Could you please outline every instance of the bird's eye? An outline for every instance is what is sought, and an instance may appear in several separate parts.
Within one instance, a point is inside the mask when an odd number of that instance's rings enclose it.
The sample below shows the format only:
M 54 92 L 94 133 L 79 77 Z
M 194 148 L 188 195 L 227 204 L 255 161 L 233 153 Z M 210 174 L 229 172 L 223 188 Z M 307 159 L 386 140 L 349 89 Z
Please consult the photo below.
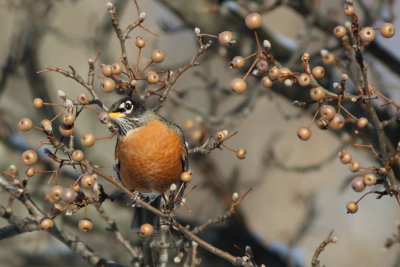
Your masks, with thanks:
M 126 102 L 124 107 L 126 111 L 131 111 L 133 107 L 132 103 L 130 102 Z

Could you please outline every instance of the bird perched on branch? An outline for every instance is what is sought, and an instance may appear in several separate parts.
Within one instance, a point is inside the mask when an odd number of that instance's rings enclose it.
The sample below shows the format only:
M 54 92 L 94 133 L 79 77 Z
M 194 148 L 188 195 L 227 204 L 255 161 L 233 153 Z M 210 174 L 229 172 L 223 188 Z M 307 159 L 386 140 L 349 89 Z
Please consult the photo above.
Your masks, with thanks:
M 168 121 L 151 110 L 145 108 L 142 101 L 134 97 L 119 100 L 110 107 L 109 115 L 113 124 L 117 126 L 118 130 L 118 138 L 115 150 L 116 168 L 119 178 L 128 190 L 140 192 L 139 197 L 159 210 L 163 193 L 169 189 L 173 183 L 178 184 L 180 180 L 181 173 L 188 170 L 187 149 L 182 131 L 178 126 Z M 160 218 L 158 216 L 137 204 L 135 207 L 135 213 L 132 220 L 131 229 L 135 232 L 139 232 L 142 224 L 149 223 L 156 229 L 160 222 Z

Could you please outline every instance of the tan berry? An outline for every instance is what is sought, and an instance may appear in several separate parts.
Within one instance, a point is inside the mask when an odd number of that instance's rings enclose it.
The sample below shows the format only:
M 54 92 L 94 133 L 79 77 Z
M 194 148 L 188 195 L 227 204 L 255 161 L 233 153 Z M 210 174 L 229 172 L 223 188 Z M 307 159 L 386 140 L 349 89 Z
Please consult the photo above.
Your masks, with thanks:
M 163 50 L 157 49 L 155 50 L 153 50 L 151 56 L 151 60 L 156 63 L 161 63 L 165 58 L 165 52 L 161 51 Z
M 390 38 L 394 36 L 396 30 L 393 24 L 389 23 L 386 23 L 382 25 L 380 29 L 380 34 L 385 38 Z
M 203 130 L 201 129 L 194 129 L 191 133 L 190 135 L 193 140 L 197 142 L 199 142 L 203 140 L 205 134 Z
M 353 172 L 356 172 L 360 170 L 361 166 L 359 162 L 360 161 L 352 161 L 350 165 L 349 166 L 349 170 Z
M 344 7 L 344 14 L 348 16 L 350 16 L 354 14 L 354 7 L 353 5 L 345 4 Z
M 321 66 L 317 66 L 312 69 L 312 74 L 314 78 L 319 79 L 325 76 L 325 69 Z
M 103 75 L 107 76 L 111 76 L 113 73 L 112 67 L 111 65 L 101 64 L 102 71 Z
M 275 79 L 278 78 L 279 74 L 280 76 L 280 69 L 278 67 L 274 66 L 271 68 L 270 68 L 269 72 L 269 76 L 271 79 Z
M 189 119 L 185 121 L 184 124 L 184 128 L 188 130 L 193 129 L 195 126 L 194 122 L 191 120 Z
M 310 95 L 311 99 L 318 102 L 324 100 L 325 96 L 325 91 L 322 87 L 318 86 L 319 87 L 312 88 L 310 91 Z
M 353 214 L 357 212 L 358 210 L 358 206 L 356 202 L 352 201 L 348 202 L 346 206 L 347 212 L 347 213 L 351 213 Z
M 311 135 L 311 130 L 307 127 L 300 127 L 297 131 L 297 135 L 301 140 L 305 141 L 309 139 L 310 139 Z
M 327 65 L 331 65 L 335 63 L 335 56 L 331 53 L 327 52 L 329 53 L 324 54 L 322 57 L 323 63 Z
M 64 189 L 63 187 L 59 185 L 56 185 L 52 187 L 49 193 L 49 195 L 52 200 L 56 202 L 60 200 L 61 198 L 62 193 Z
M 84 134 L 81 139 L 83 145 L 87 147 L 90 147 L 94 145 L 95 143 L 95 136 L 93 134 L 89 133 L 85 134 Z
M 363 42 L 367 42 L 367 43 L 371 42 L 375 39 L 376 35 L 375 30 L 371 27 L 364 27 L 360 32 L 359 34 L 360 38 Z
M 334 130 L 338 130 L 342 128 L 343 128 L 344 124 L 345 124 L 345 120 L 343 116 L 339 113 L 336 113 L 333 118 L 329 123 L 330 128 Z
M 291 77 L 292 73 L 292 72 L 289 68 L 283 67 L 279 69 L 279 74 L 278 79 L 282 82 Z
M 103 79 L 101 83 L 101 87 L 103 91 L 103 92 L 108 93 L 110 93 L 115 89 L 116 85 L 115 81 L 113 79 L 107 77 L 103 78 Z
M 81 183 L 83 187 L 88 188 L 92 188 L 94 186 L 95 182 L 94 177 L 91 175 L 88 174 L 84 175 L 81 179 Z
M 74 124 L 75 120 L 75 115 L 72 113 L 68 113 L 62 117 L 64 118 L 62 119 L 64 124 L 68 126 L 70 126 Z
M 39 224 L 41 229 L 45 230 L 49 230 L 53 228 L 54 226 L 54 221 L 52 219 L 48 218 L 43 218 L 40 222 Z
M 43 120 L 42 120 L 40 124 L 45 131 L 47 132 L 51 132 L 52 130 L 52 122 L 49 120 L 45 119 Z
M 311 82 L 311 80 L 310 76 L 306 73 L 301 73 L 303 74 L 300 74 L 297 80 L 298 80 L 299 85 L 305 87 L 305 86 L 309 86 Z
M 191 176 L 191 172 L 187 171 L 188 172 L 182 172 L 180 178 L 183 182 L 188 183 L 190 183 L 192 178 Z
M 75 192 L 81 191 L 80 190 L 80 185 L 76 182 L 71 185 L 71 189 Z
M 225 129 L 224 131 L 220 131 L 216 132 L 215 137 L 218 141 L 223 141 L 227 135 L 227 131 Z
M 246 63 L 245 62 L 244 58 L 240 56 L 235 56 L 237 57 L 234 57 L 230 63 L 230 66 L 233 68 L 239 68 L 244 67 L 242 66 Z
M 327 130 L 329 123 L 325 118 L 319 118 L 316 122 L 317 125 L 319 129 L 323 130 Z
M 329 121 L 333 119 L 336 113 L 336 111 L 334 107 L 330 105 L 323 105 L 321 108 L 320 112 L 322 116 L 323 117 Z
M 27 169 L 25 173 L 28 177 L 33 177 L 34 176 L 36 172 L 35 172 L 34 168 L 31 167 Z
M 41 108 L 43 105 L 43 100 L 40 98 L 35 98 L 33 101 L 33 107 L 39 109 L 37 108 Z
M 218 41 L 219 39 L 219 43 L 225 46 L 230 46 L 235 43 L 235 41 L 233 33 L 229 31 L 225 31 L 219 34 L 219 36 Z
M 239 159 L 244 159 L 246 157 L 247 153 L 248 152 L 244 149 L 238 149 L 236 153 L 236 157 Z
M 346 34 L 346 28 L 343 26 L 339 25 L 335 27 L 333 31 L 333 32 L 335 36 L 335 37 L 340 38 L 344 37 Z
M 80 104 L 84 105 L 89 103 L 89 99 L 87 95 L 88 94 L 83 93 L 81 94 L 79 94 L 77 98 L 77 99 L 79 103 Z
M 37 153 L 33 150 L 27 150 L 21 155 L 21 159 L 24 164 L 29 166 L 33 165 L 38 161 L 38 157 Z
M 73 126 L 69 126 L 64 124 L 61 124 L 59 127 L 59 131 L 61 135 L 66 137 L 67 136 L 71 136 L 73 134 L 74 130 Z
M 367 119 L 363 117 L 359 118 L 357 121 L 357 125 L 359 128 L 363 128 L 367 126 L 368 122 L 368 119 Z
M 83 232 L 87 232 L 91 230 L 93 228 L 93 224 L 92 220 L 91 220 L 87 218 L 83 219 L 81 219 L 78 224 L 79 230 Z
M 154 231 L 154 227 L 150 224 L 146 223 L 142 225 L 141 224 L 140 230 L 140 234 L 143 236 L 148 236 L 152 235 Z
M 377 180 L 377 179 L 376 175 L 372 173 L 368 173 L 363 176 L 363 180 L 365 184 L 365 185 L 370 186 L 372 186 L 376 184 Z
M 264 76 L 261 81 L 263 87 L 268 88 L 272 86 L 272 82 L 270 78 L 268 76 Z
M 352 160 L 352 155 L 348 152 L 344 151 L 340 151 L 342 152 L 339 152 L 339 157 L 340 161 L 344 164 L 347 164 L 351 162 Z
M 71 157 L 72 159 L 73 160 L 77 162 L 78 162 L 82 161 L 84 157 L 84 153 L 80 150 L 74 150 L 72 153 Z
M 118 75 L 122 72 L 122 68 L 120 64 L 116 63 L 115 62 L 112 66 L 112 74 L 117 75 Z
M 239 94 L 243 93 L 247 89 L 247 85 L 245 81 L 241 78 L 236 78 L 231 81 L 230 86 L 233 91 Z
M 361 192 L 365 189 L 366 185 L 364 184 L 363 177 L 357 177 L 352 180 L 351 185 L 352 189 L 356 192 Z
M 152 71 L 149 71 L 146 75 L 147 82 L 150 84 L 154 84 L 159 82 L 159 76 L 156 72 Z
M 262 24 L 262 18 L 260 14 L 258 13 L 249 13 L 245 18 L 245 23 L 248 28 L 253 30 L 259 28 Z
M 61 196 L 61 200 L 65 202 L 66 203 L 70 203 L 74 202 L 75 198 L 76 198 L 76 194 L 74 190 L 70 188 L 65 188 L 62 193 Z
M 31 119 L 27 118 L 24 118 L 20 120 L 18 124 L 18 128 L 22 131 L 28 131 L 33 127 L 33 123 Z
M 137 38 L 136 36 L 135 45 L 139 48 L 144 48 L 145 46 L 145 42 L 143 38 L 138 36 Z

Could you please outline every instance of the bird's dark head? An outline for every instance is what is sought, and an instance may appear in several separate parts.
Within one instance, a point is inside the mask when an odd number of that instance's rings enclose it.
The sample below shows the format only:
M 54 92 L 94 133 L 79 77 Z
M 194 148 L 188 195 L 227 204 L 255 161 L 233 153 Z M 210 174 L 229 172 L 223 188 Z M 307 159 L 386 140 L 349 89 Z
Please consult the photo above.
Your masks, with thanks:
M 142 126 L 144 122 L 142 116 L 146 110 L 141 100 L 127 97 L 119 100 L 113 104 L 111 106 L 109 110 L 109 115 L 113 123 L 118 127 L 120 135 L 124 135 L 130 130 Z

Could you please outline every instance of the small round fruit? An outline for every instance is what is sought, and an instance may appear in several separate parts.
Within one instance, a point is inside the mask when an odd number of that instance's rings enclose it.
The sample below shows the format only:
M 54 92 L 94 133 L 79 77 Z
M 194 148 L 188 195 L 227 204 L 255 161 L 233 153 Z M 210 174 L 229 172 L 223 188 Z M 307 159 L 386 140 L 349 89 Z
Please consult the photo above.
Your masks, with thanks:
M 72 159 L 73 160 L 77 162 L 78 162 L 82 161 L 84 157 L 84 153 L 80 150 L 74 150 L 72 153 L 71 157 Z
M 336 62 L 336 58 L 335 58 L 334 54 L 327 52 L 329 53 L 324 54 L 322 57 L 323 63 L 327 65 L 331 65 L 335 63 Z
M 83 232 L 87 232 L 91 230 L 93 228 L 93 224 L 92 220 L 91 220 L 87 218 L 83 219 L 81 219 L 78 224 L 79 230 Z
M 325 69 L 321 66 L 317 66 L 312 69 L 312 74 L 314 78 L 319 79 L 325 76 Z
M 351 162 L 352 160 L 352 155 L 348 152 L 344 151 L 340 151 L 342 152 L 339 152 L 339 157 L 340 161 L 344 164 L 347 164 Z
M 299 85 L 305 87 L 305 86 L 309 86 L 311 82 L 311 80 L 310 76 L 306 73 L 301 73 L 303 74 L 300 74 L 297 80 L 298 80 Z
M 22 131 L 28 131 L 33 127 L 33 123 L 31 119 L 27 118 L 24 118 L 20 120 L 18 124 L 18 128 Z
M 371 27 L 364 27 L 360 32 L 359 34 L 360 38 L 363 42 L 371 42 L 375 39 L 376 35 L 375 30 Z
M 47 132 L 51 132 L 52 130 L 52 122 L 49 120 L 45 119 L 43 120 L 42 120 L 40 124 L 45 131 Z
M 70 126 L 74 124 L 75 120 L 75 115 L 72 113 L 68 113 L 62 117 L 64 118 L 62 119 L 64 124 L 68 126 Z
M 353 214 L 357 212 L 358 210 L 358 206 L 356 202 L 352 201 L 348 202 L 346 205 L 347 213 L 351 213 Z
M 345 4 L 344 7 L 344 14 L 348 16 L 350 16 L 354 14 L 354 6 L 352 5 Z
M 36 164 L 37 160 L 38 162 L 38 157 L 37 153 L 33 150 L 27 150 L 21 155 L 21 159 L 24 164 L 30 166 Z
M 394 36 L 396 30 L 393 24 L 389 23 L 386 23 L 382 25 L 380 29 L 380 34 L 385 38 L 390 38 Z
M 37 108 L 41 108 L 43 105 L 43 100 L 40 98 L 35 98 L 33 101 L 33 107 L 39 109 Z
M 191 172 L 182 172 L 180 178 L 182 181 L 186 183 L 190 183 L 192 178 L 191 176 Z
M 353 172 L 356 172 L 360 170 L 361 166 L 359 161 L 352 161 L 350 165 L 349 166 L 349 170 Z
M 369 174 L 365 174 L 363 178 L 363 182 L 368 186 L 372 186 L 376 184 L 377 180 L 377 179 L 376 175 L 372 173 L 367 173 Z
M 140 230 L 140 234 L 143 236 L 148 236 L 152 235 L 154 231 L 154 227 L 150 224 L 146 223 L 142 225 L 141 224 Z
M 33 167 L 29 167 L 25 172 L 25 174 L 29 177 L 33 177 L 35 174 L 36 173 Z
M 343 116 L 339 113 L 336 113 L 333 118 L 329 123 L 330 128 L 334 130 L 338 130 L 342 128 L 343 128 L 344 124 L 345 124 L 345 120 Z
M 59 185 L 56 185 L 52 187 L 49 193 L 50 198 L 56 202 L 60 200 L 64 189 L 63 187 Z
M 81 191 L 80 190 L 80 185 L 76 182 L 75 182 L 71 185 L 71 189 L 75 192 Z
M 245 61 L 243 57 L 239 56 L 235 56 L 230 63 L 230 66 L 233 68 L 239 68 L 243 67 L 243 66 L 245 63 Z
M 147 82 L 150 84 L 154 84 L 159 82 L 159 76 L 156 72 L 152 71 L 149 71 L 146 75 Z
M 92 188 L 94 186 L 95 182 L 95 181 L 92 175 L 87 174 L 85 175 L 81 178 L 81 182 L 82 186 L 84 186 L 86 188 Z
M 343 26 L 339 25 L 335 27 L 333 32 L 334 34 L 337 38 L 341 38 L 345 36 L 346 34 L 346 28 Z
M 112 66 L 112 74 L 117 75 L 118 75 L 122 72 L 122 68 L 120 64 L 116 63 L 115 62 Z
M 311 135 L 311 130 L 307 127 L 300 127 L 297 131 L 297 135 L 301 140 L 305 141 L 309 139 L 310 139 Z
M 259 28 L 262 24 L 262 18 L 260 14 L 258 13 L 249 13 L 245 18 L 245 23 L 248 28 L 253 30 Z
M 310 91 L 310 96 L 314 101 L 318 102 L 324 100 L 325 96 L 325 91 L 322 87 L 318 86 L 319 87 L 312 88 Z
M 103 75 L 107 76 L 111 76 L 113 74 L 113 70 L 111 65 L 101 64 L 102 71 Z
M 66 203 L 70 203 L 74 202 L 75 198 L 76 198 L 76 194 L 74 190 L 70 188 L 65 188 L 62 193 L 61 196 L 61 200 L 65 202 Z
M 230 46 L 235 43 L 235 41 L 233 33 L 229 31 L 225 31 L 221 33 L 220 32 L 218 39 L 220 44 L 224 45 L 225 46 Z
M 84 134 L 81 139 L 83 145 L 87 147 L 90 147 L 94 145 L 95 144 L 95 140 L 96 140 L 94 135 L 90 133 L 86 133 L 88 134 Z
M 336 113 L 336 111 L 334 107 L 330 105 L 323 105 L 320 111 L 322 116 L 323 117 L 329 121 L 333 119 Z
M 285 67 L 283 67 L 279 69 L 279 73 L 278 77 L 279 81 L 283 82 L 287 79 L 291 77 L 292 73 L 292 72 L 289 68 Z
M 41 229 L 45 230 L 49 230 L 53 228 L 54 226 L 54 221 L 52 219 L 48 218 L 43 218 L 40 222 L 39 224 Z
M 246 150 L 241 148 L 242 149 L 237 150 L 236 155 L 237 158 L 240 159 L 244 159 L 246 157 L 247 153 L 247 152 Z
M 193 129 L 194 129 L 195 125 L 193 121 L 189 119 L 185 121 L 184 124 L 184 128 L 188 130 Z
M 280 73 L 280 69 L 278 67 L 274 66 L 271 68 L 270 68 L 269 72 L 269 76 L 271 79 L 275 79 L 278 78 L 278 77 Z
M 367 119 L 363 117 L 359 118 L 357 121 L 357 125 L 359 128 L 363 128 L 367 126 L 368 122 L 368 119 Z
M 327 130 L 328 126 L 329 126 L 329 122 L 324 118 L 319 118 L 316 122 L 317 125 L 319 129 L 323 130 Z
M 74 130 L 73 126 L 69 126 L 64 124 L 61 124 L 59 127 L 59 131 L 61 135 L 66 137 L 67 136 L 71 136 L 73 134 Z
M 351 185 L 352 189 L 356 192 L 361 192 L 365 189 L 366 185 L 364 184 L 363 177 L 359 176 L 361 177 L 357 177 L 352 180 Z
M 115 89 L 116 85 L 114 80 L 110 78 L 105 77 L 105 79 L 104 77 L 101 83 L 101 87 L 103 91 L 103 92 L 108 93 L 110 93 Z
M 81 94 L 79 94 L 77 98 L 77 99 L 79 103 L 79 104 L 84 105 L 89 103 L 89 99 L 87 95 L 88 94 L 83 93 Z
M 247 87 L 247 85 L 245 81 L 241 78 L 236 78 L 231 81 L 230 86 L 233 91 L 239 94 L 241 94 L 246 91 Z
M 139 48 L 144 48 L 145 46 L 145 42 L 143 38 L 139 36 L 137 38 L 136 36 L 135 45 Z
M 268 88 L 272 86 L 272 82 L 270 78 L 268 76 L 264 76 L 261 81 L 263 87 Z
M 165 58 L 165 52 L 163 52 L 163 51 L 159 49 L 155 49 L 154 51 L 153 49 L 151 56 L 151 60 L 156 63 L 161 63 Z

